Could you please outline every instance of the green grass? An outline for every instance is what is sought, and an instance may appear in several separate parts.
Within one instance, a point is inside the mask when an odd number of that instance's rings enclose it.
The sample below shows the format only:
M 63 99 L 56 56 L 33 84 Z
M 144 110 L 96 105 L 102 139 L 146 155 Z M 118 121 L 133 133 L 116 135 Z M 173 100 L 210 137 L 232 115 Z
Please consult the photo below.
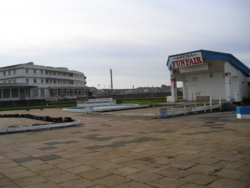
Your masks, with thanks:
M 183 100 L 183 96 L 177 96 L 179 100 Z
M 145 100 L 163 100 L 164 99 L 165 101 L 166 97 L 167 96 L 162 96 L 160 97 L 135 97 L 131 98 L 133 97 L 129 98 L 114 98 L 117 100 L 130 100 L 134 101 Z
M 163 96 L 159 97 L 144 97 L 128 98 L 116 98 L 117 102 L 121 104 L 131 104 L 148 105 L 155 105 L 163 103 L 166 103 L 166 96 Z M 178 99 L 183 99 L 182 96 L 178 96 Z
M 166 101 L 166 97 L 164 96 L 162 97 L 144 97 L 128 98 L 118 98 L 116 99 L 118 103 L 125 104 L 131 104 L 148 105 L 153 105 L 161 103 L 164 103 Z
M 117 102 L 121 104 L 131 104 L 148 105 L 154 105 L 167 102 L 166 101 L 166 96 L 163 96 L 159 97 L 144 97 L 126 98 L 116 98 Z M 71 103 L 69 104 L 60 104 L 48 105 L 32 106 L 14 107 L 0 107 L 0 111 L 18 110 L 36 109 L 49 108 L 58 108 L 71 107 L 75 107 L 76 105 L 75 103 Z M 182 96 L 178 96 L 178 99 L 182 99 Z
M 71 104 L 61 104 L 47 105 L 31 106 L 15 107 L 1 107 L 0 110 L 1 111 L 18 110 L 21 110 L 34 109 L 51 108 L 60 108 L 69 107 L 73 107 L 77 105 L 73 103 Z

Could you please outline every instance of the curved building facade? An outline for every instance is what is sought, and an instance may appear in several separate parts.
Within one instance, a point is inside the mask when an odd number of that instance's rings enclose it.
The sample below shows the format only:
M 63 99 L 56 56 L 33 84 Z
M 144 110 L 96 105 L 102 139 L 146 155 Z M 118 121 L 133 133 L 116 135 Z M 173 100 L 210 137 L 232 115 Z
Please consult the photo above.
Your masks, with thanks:
M 83 73 L 66 68 L 62 67 L 55 67 L 36 65 L 32 62 L 28 63 L 20 64 L 0 68 L 0 101 L 6 101 L 29 100 L 36 100 L 57 101 L 61 99 L 73 99 L 86 97 L 88 94 L 88 90 L 86 86 L 86 77 Z

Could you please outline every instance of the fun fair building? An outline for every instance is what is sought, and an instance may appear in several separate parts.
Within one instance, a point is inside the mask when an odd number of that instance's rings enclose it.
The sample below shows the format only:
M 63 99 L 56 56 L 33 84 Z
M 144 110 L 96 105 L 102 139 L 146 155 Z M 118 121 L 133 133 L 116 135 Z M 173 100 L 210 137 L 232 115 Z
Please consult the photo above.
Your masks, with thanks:
M 234 102 L 239 102 L 245 99 L 250 97 L 250 69 L 239 60 L 231 54 L 211 51 L 205 50 L 199 50 L 180 54 L 172 55 L 168 57 L 167 65 L 170 71 L 171 75 L 171 98 L 172 102 L 177 102 L 177 91 L 176 82 L 182 82 L 183 88 L 183 99 L 187 101 L 192 101 L 208 99 L 210 97 L 214 100 L 220 100 L 218 99 Z
M 62 99 L 73 99 L 86 97 L 88 94 L 88 89 L 86 86 L 86 78 L 84 74 L 78 71 L 68 70 L 68 68 L 60 67 L 55 67 L 35 65 L 32 61 L 31 63 L 19 64 L 0 68 L 0 102 L 9 101 L 39 100 L 52 101 L 56 101 Z

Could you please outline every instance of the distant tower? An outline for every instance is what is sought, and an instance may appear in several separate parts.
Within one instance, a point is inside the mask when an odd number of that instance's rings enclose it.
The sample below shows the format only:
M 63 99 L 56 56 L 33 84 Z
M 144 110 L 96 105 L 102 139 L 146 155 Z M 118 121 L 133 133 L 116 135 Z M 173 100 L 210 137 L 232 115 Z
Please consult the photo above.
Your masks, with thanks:
M 112 73 L 112 69 L 110 69 L 110 73 L 111 83 L 111 90 L 113 90 L 113 82 Z

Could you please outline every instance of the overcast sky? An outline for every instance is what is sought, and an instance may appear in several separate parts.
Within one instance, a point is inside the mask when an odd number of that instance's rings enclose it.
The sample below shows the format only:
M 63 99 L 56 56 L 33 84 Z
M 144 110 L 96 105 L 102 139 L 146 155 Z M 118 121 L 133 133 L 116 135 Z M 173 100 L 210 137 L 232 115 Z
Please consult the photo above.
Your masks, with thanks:
M 113 68 L 114 88 L 128 88 L 146 86 L 160 86 L 164 84 L 169 84 L 169 72 L 166 66 L 167 57 L 173 54 L 202 49 L 231 53 L 244 63 L 250 67 L 250 0 L 244 0 L 118 0 L 0 0 L 0 67 L 29 62 L 34 62 L 35 64 L 59 67 L 67 67 L 72 70 L 82 71 L 87 77 L 87 85 L 99 88 L 110 87 L 109 69 Z

